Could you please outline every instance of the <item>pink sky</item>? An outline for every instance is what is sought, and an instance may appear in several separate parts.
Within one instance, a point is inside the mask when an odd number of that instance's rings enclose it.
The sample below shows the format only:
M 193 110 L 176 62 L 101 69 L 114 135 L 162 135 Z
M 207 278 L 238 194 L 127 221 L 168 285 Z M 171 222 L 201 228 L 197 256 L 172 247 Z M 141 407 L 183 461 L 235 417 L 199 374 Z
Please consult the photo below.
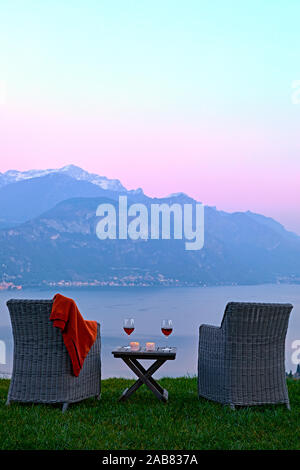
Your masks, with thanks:
M 60 167 L 72 163 L 92 172 L 120 180 L 129 189 L 142 187 L 146 194 L 160 196 L 182 191 L 205 203 L 227 211 L 250 210 L 274 217 L 288 228 L 300 234 L 300 141 L 299 136 L 300 106 L 292 103 L 293 83 L 300 79 L 300 43 L 299 24 L 300 4 L 294 3 L 291 10 L 283 0 L 272 3 L 255 0 L 248 2 L 225 1 L 205 2 L 190 0 L 188 9 L 186 3 L 169 0 L 149 2 L 109 0 L 77 2 L 17 0 L 13 2 L 0 2 L 0 170 Z
M 282 159 L 282 150 L 278 145 L 278 140 L 272 137 L 272 129 L 256 123 L 256 127 L 229 120 L 224 127 L 221 119 L 202 120 L 175 119 L 162 116 L 143 116 L 144 120 L 138 120 L 138 116 L 113 116 L 107 120 L 95 115 L 75 117 L 65 113 L 37 112 L 16 109 L 0 113 L 1 121 L 1 172 L 11 169 L 54 168 L 73 163 L 89 171 L 112 178 L 118 178 L 129 189 L 140 187 L 150 196 L 161 196 L 182 191 L 209 205 L 214 205 L 221 209 L 230 211 L 249 210 L 273 217 L 285 225 L 288 229 L 300 232 L 299 213 L 299 159 Z

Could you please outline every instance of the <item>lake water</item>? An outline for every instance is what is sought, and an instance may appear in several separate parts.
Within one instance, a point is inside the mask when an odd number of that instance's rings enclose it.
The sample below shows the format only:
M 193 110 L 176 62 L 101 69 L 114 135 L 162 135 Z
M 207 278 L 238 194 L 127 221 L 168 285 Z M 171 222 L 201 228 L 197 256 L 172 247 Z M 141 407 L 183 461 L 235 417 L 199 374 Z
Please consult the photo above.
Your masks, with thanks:
M 195 375 L 197 373 L 198 339 L 199 326 L 204 323 L 220 326 L 226 303 L 230 301 L 242 301 L 292 303 L 294 307 L 291 315 L 286 344 L 286 370 L 295 370 L 296 365 L 292 363 L 292 342 L 300 339 L 300 285 L 261 285 L 259 286 L 243 286 L 192 288 L 136 288 L 60 289 L 59 292 L 75 300 L 84 318 L 91 320 L 97 320 L 101 325 L 102 349 L 102 378 L 121 377 L 132 378 L 133 374 L 121 360 L 112 358 L 111 350 L 117 346 L 128 344 L 128 337 L 123 331 L 123 319 L 128 317 L 135 318 L 135 330 L 129 339 L 139 341 L 142 345 L 147 341 L 153 341 L 159 345 L 165 344 L 166 340 L 160 332 L 161 320 L 165 318 L 173 319 L 174 331 L 168 339 L 170 345 L 178 348 L 176 361 L 169 361 L 156 373 L 156 377 L 167 376 Z M 9 314 L 5 303 L 9 298 L 50 299 L 58 291 L 31 289 L 20 291 L 0 291 L 0 341 L 5 342 L 6 348 L 6 364 L 0 364 L 0 374 L 9 374 L 12 369 L 13 344 Z

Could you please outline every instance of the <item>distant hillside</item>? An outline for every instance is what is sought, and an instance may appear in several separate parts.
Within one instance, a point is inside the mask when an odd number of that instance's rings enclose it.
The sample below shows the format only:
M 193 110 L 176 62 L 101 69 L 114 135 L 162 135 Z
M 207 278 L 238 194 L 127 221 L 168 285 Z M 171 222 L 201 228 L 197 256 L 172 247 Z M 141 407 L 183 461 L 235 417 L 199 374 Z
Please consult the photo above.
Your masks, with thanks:
M 107 197 L 113 199 L 117 199 L 120 194 L 126 194 L 129 196 L 134 196 L 136 200 L 143 201 L 147 199 L 141 189 L 127 191 L 118 180 L 110 180 L 105 177 L 89 173 L 74 165 L 70 165 L 57 170 L 33 170 L 22 172 L 11 170 L 3 174 L 0 173 L 0 229 L 4 228 L 8 228 L 30 220 L 50 209 L 55 205 L 60 202 L 67 199 L 77 197 Z
M 0 231 L 0 257 L 1 267 L 0 280 L 23 285 L 37 285 L 62 282 L 86 282 L 91 284 L 140 285 L 207 285 L 230 284 L 251 284 L 273 282 L 296 282 L 300 280 L 300 237 L 280 229 L 268 219 L 248 213 L 225 213 L 209 207 L 205 207 L 205 247 L 200 251 L 185 251 L 183 240 L 109 240 L 101 241 L 96 237 L 95 230 L 98 219 L 95 214 L 97 206 L 103 202 L 116 203 L 112 198 L 94 197 L 65 200 L 32 220 L 14 228 Z M 164 199 L 144 199 L 146 203 L 155 202 L 183 203 L 192 201 L 188 196 L 180 194 Z M 133 193 L 128 203 L 136 201 Z
M 74 197 L 98 197 L 106 195 L 111 198 L 115 198 L 119 193 L 109 190 L 105 190 L 98 186 L 87 181 L 74 179 L 66 174 L 58 173 L 50 173 L 44 176 L 25 179 L 21 179 L 20 181 L 0 187 L 0 224 L 5 225 L 9 225 L 24 222 L 33 218 L 48 210 L 61 201 Z

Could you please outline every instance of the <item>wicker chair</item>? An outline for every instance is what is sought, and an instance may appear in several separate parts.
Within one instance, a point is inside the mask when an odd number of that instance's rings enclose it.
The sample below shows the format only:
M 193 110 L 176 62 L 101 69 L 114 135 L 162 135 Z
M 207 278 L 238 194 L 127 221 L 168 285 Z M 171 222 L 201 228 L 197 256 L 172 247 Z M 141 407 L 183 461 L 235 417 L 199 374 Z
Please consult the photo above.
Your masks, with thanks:
M 222 322 L 221 327 L 201 325 L 199 332 L 198 379 L 198 395 L 214 401 L 229 405 L 234 409 L 236 405 L 248 406 L 253 405 L 284 403 L 290 409 L 286 380 L 285 365 L 285 341 L 289 318 L 293 305 L 287 304 L 241 303 L 232 302 L 227 305 Z
M 14 343 L 13 372 L 7 399 L 7 405 L 12 401 L 42 403 L 61 403 L 63 413 L 67 408 L 69 403 L 74 403 L 93 396 L 100 398 L 101 385 L 100 330 L 100 325 L 98 324 L 97 338 L 84 362 L 83 367 L 78 377 L 73 376 L 71 361 L 63 340 L 61 331 L 54 327 L 49 319 L 52 307 L 52 300 L 16 300 L 12 299 L 7 302 L 12 324 Z

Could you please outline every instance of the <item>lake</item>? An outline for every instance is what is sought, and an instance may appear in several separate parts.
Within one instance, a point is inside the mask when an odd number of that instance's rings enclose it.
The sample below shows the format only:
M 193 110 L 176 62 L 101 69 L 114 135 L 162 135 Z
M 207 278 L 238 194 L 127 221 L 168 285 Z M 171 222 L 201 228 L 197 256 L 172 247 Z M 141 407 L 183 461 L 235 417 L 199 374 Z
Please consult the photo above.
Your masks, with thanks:
M 180 288 L 98 288 L 88 289 L 57 289 L 53 290 L 25 289 L 21 291 L 0 291 L 0 341 L 4 341 L 6 346 L 6 364 L 0 364 L 0 374 L 11 374 L 12 366 L 13 343 L 9 315 L 5 302 L 10 298 L 51 299 L 55 293 L 59 292 L 75 300 L 84 318 L 90 320 L 97 320 L 101 325 L 102 351 L 102 378 L 121 377 L 132 378 L 133 374 L 121 360 L 112 358 L 111 350 L 115 347 L 128 344 L 128 338 L 123 329 L 123 319 L 129 317 L 135 319 L 135 330 L 129 339 L 138 341 L 143 345 L 147 341 L 153 341 L 160 346 L 166 343 L 166 338 L 160 333 L 161 320 L 165 318 L 173 320 L 173 333 L 168 339 L 169 344 L 178 348 L 176 361 L 169 361 L 157 372 L 156 377 L 169 376 L 195 375 L 197 373 L 198 337 L 199 326 L 204 323 L 220 326 L 226 303 L 230 301 L 271 302 L 291 303 L 295 306 L 291 315 L 286 344 L 286 369 L 295 371 L 296 365 L 292 363 L 292 342 L 300 339 L 300 285 L 260 285 L 256 286 L 202 287 Z

